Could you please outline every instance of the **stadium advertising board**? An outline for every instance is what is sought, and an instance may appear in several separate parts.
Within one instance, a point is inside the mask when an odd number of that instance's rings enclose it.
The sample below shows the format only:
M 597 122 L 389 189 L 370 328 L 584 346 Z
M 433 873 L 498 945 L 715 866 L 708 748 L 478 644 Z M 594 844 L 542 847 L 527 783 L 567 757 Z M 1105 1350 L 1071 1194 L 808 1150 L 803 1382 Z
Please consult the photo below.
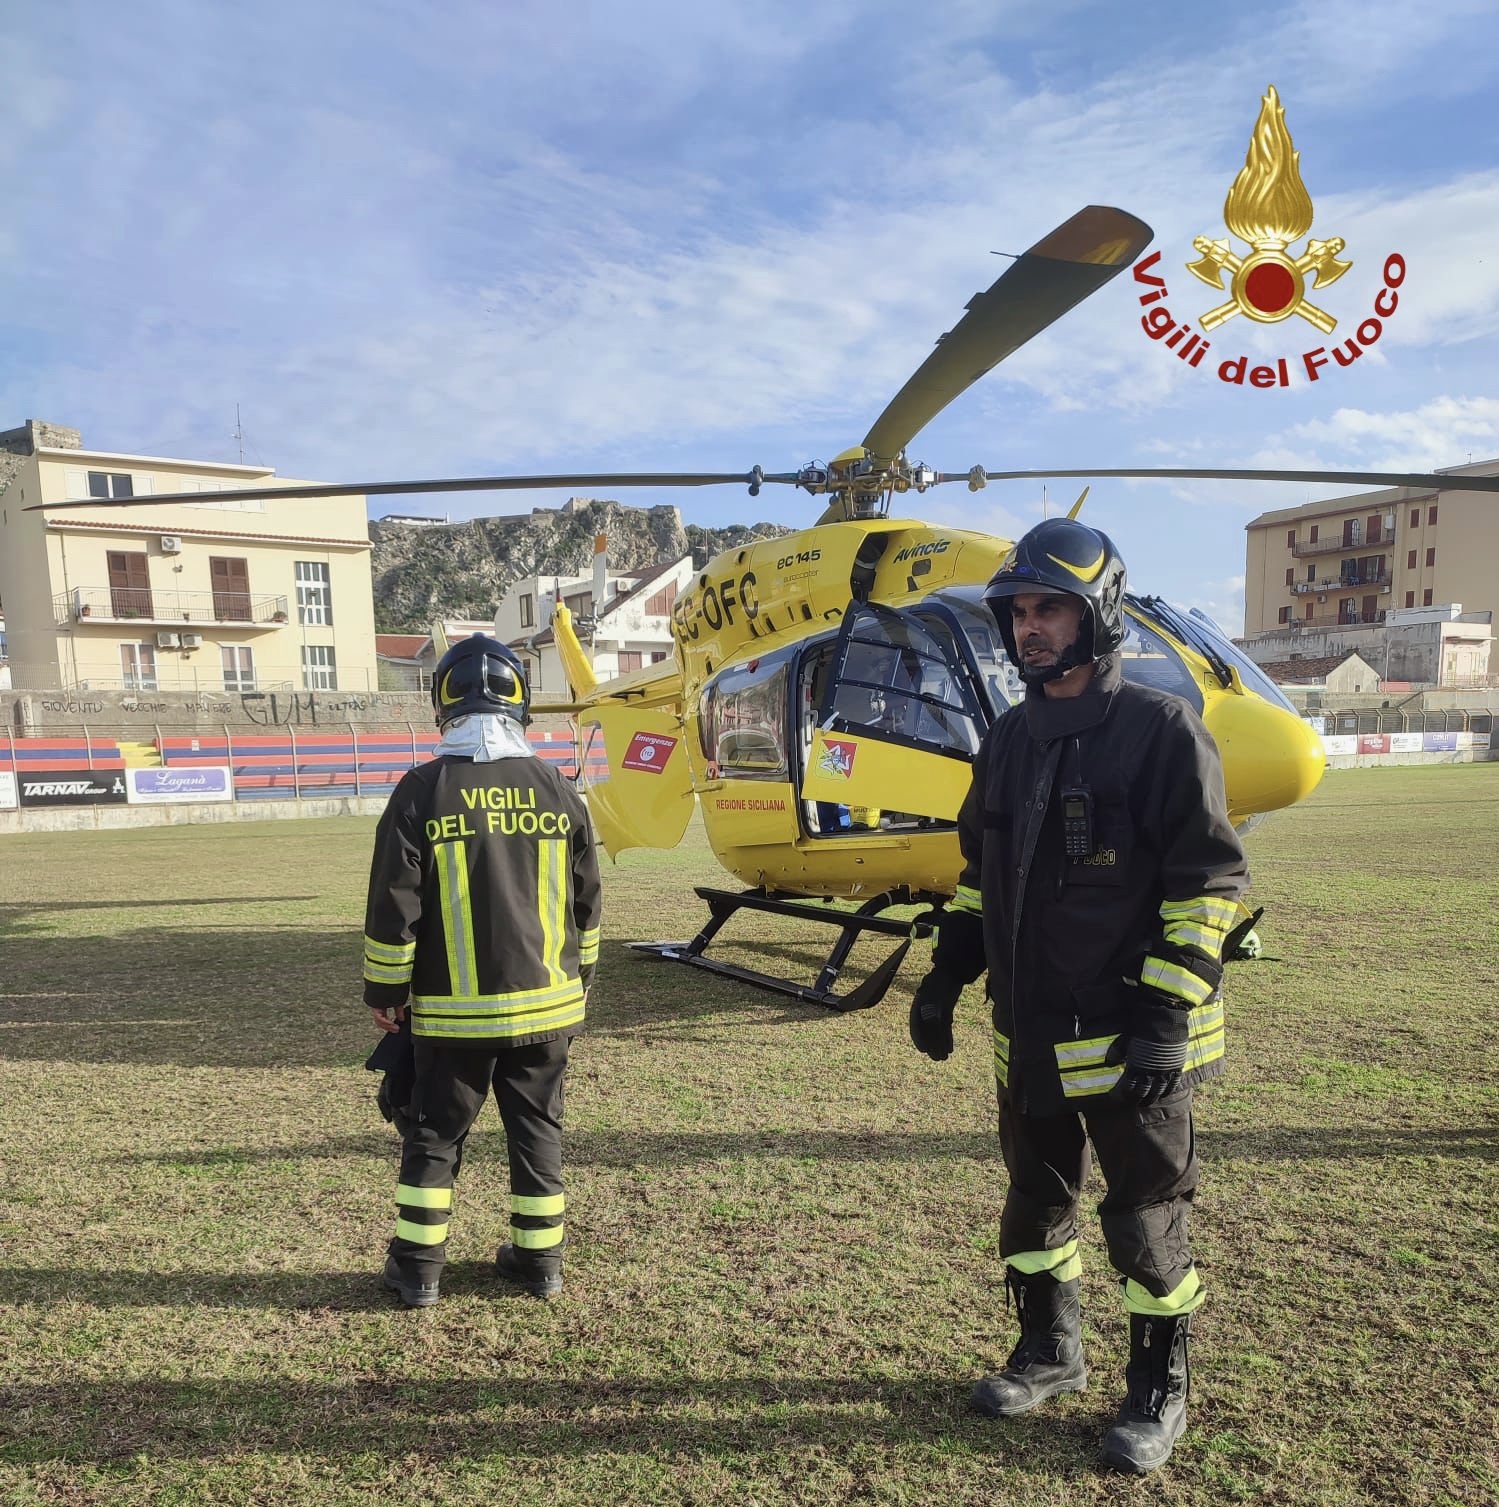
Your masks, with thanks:
M 17 809 L 17 790 L 16 775 L 11 771 L 0 771 L 0 809 Z
M 1455 751 L 1458 747 L 1458 732 L 1426 732 L 1422 734 L 1422 747 L 1424 751 Z
M 1390 740 L 1389 744 L 1390 752 L 1398 753 L 1421 752 L 1423 745 L 1423 734 L 1416 732 L 1398 732 L 1389 735 Z
M 1322 741 L 1325 753 L 1330 756 L 1352 755 L 1358 752 L 1358 738 L 1354 735 L 1345 735 L 1329 734 L 1323 736 Z
M 18 777 L 20 806 L 28 808 L 66 806 L 85 806 L 126 803 L 127 794 L 123 770 L 98 770 L 74 767 L 59 770 L 21 771 Z
M 231 771 L 228 766 L 203 766 L 199 767 L 166 767 L 132 768 L 125 771 L 127 779 L 127 798 L 131 804 L 153 804 L 213 802 L 227 802 L 233 799 Z

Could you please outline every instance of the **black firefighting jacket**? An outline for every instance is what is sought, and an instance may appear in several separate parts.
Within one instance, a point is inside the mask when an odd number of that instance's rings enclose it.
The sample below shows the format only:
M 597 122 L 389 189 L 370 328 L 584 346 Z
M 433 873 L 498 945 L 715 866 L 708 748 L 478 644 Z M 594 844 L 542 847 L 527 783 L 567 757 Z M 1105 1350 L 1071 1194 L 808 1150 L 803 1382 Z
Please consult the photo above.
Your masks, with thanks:
M 1189 1045 L 1184 1080 L 1191 1084 L 1221 1073 L 1224 1043 L 1218 960 L 1248 878 L 1244 852 L 1227 815 L 1220 755 L 1195 710 L 1178 697 L 1125 681 L 1112 661 L 1077 698 L 1046 698 L 1038 688 L 990 729 L 975 760 L 972 786 L 958 817 L 964 866 L 954 907 L 981 911 L 999 1080 L 1023 1112 L 1052 1114 L 1109 1091 L 1122 1071 L 1103 1059 L 1145 988 L 1188 1011 Z M 1089 856 L 1070 861 L 1064 850 L 1061 794 L 1072 786 L 1091 791 L 1093 834 Z
M 590 822 L 583 799 L 552 766 L 532 756 L 481 762 L 444 755 L 409 771 L 397 785 L 377 828 L 365 922 L 364 1001 L 374 1007 L 410 1004 L 414 1036 L 493 1048 L 551 1040 L 579 1028 L 599 948 L 600 882 Z

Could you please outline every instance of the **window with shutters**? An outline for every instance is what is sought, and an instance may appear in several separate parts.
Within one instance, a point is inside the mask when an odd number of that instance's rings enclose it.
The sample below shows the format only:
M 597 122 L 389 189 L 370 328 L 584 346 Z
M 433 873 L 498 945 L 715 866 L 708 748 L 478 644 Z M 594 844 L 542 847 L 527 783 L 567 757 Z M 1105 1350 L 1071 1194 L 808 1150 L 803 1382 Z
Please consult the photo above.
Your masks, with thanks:
M 1288 605 L 1279 608 L 1278 621 L 1283 624 L 1290 623 L 1292 608 Z
M 677 583 L 671 580 L 666 586 L 654 593 L 647 601 L 645 608 L 646 615 L 665 616 L 670 614 L 677 595 Z
M 248 580 L 248 560 L 241 557 L 208 557 L 215 620 L 224 621 L 249 621 L 251 617 L 251 603 Z
M 1413 549 L 1408 551 L 1407 564 L 1407 569 L 1415 569 L 1417 562 L 1417 551 Z
M 1436 552 L 1434 546 L 1427 549 L 1425 557 L 1425 564 L 1429 567 L 1434 566 L 1435 562 L 1435 554 Z
M 1438 515 L 1438 504 L 1432 503 L 1428 510 L 1428 517 L 1427 521 L 1429 525 L 1433 525 L 1437 523 Z
M 337 682 L 335 649 L 331 646 L 306 645 L 301 650 L 304 688 L 310 690 L 337 690 Z
M 519 598 L 519 615 L 520 625 L 526 628 L 533 627 L 535 622 L 534 609 L 534 599 L 532 593 L 522 593 Z
M 1422 605 L 1427 606 L 1433 605 L 1433 588 L 1426 588 L 1423 593 L 1423 601 Z
M 619 651 L 618 656 L 618 669 L 621 674 L 641 669 L 643 665 L 643 655 L 641 651 Z
M 294 564 L 299 624 L 332 625 L 330 568 L 326 562 L 298 561 Z

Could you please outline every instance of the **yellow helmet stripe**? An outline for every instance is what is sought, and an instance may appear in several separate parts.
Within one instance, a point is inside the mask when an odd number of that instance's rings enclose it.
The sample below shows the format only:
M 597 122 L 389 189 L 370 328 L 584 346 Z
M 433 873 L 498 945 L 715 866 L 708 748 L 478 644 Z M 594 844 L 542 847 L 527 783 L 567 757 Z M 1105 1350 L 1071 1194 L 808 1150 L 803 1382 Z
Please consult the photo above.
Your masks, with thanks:
M 1048 554 L 1047 558 L 1051 560 L 1085 583 L 1090 583 L 1098 577 L 1105 562 L 1106 552 L 1101 548 L 1097 558 L 1090 566 L 1078 567 L 1054 555 Z

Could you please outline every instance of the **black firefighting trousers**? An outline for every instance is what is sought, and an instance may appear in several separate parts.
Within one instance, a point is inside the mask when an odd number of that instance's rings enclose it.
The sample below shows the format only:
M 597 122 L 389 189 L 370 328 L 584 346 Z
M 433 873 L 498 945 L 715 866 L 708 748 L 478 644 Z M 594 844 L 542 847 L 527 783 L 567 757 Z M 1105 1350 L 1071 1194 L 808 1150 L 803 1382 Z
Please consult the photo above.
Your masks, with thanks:
M 411 1110 L 412 1125 L 404 1141 L 397 1198 L 397 1231 L 388 1248 L 408 1279 L 435 1283 L 444 1264 L 454 1187 L 461 1165 L 465 1140 L 480 1114 L 492 1086 L 505 1131 L 510 1173 L 511 1241 L 521 1250 L 543 1258 L 560 1255 L 563 1234 L 562 1129 L 565 1069 L 571 1037 L 491 1051 L 415 1038 L 416 1081 Z
M 1199 1177 L 1192 1120 L 1192 1089 L 1182 1089 L 1147 1108 L 1118 1106 L 1106 1099 L 1089 1101 L 1076 1112 L 1040 1116 L 1016 1112 L 1002 1087 L 999 1091 L 999 1125 L 1002 1150 L 1010 1185 L 1001 1216 L 1001 1257 L 1057 1249 L 1075 1237 L 1078 1201 L 1090 1167 L 1090 1145 L 1106 1183 L 1106 1195 L 1098 1208 L 1112 1267 L 1159 1299 L 1175 1292 L 1192 1268 L 1189 1240 L 1190 1212 Z

